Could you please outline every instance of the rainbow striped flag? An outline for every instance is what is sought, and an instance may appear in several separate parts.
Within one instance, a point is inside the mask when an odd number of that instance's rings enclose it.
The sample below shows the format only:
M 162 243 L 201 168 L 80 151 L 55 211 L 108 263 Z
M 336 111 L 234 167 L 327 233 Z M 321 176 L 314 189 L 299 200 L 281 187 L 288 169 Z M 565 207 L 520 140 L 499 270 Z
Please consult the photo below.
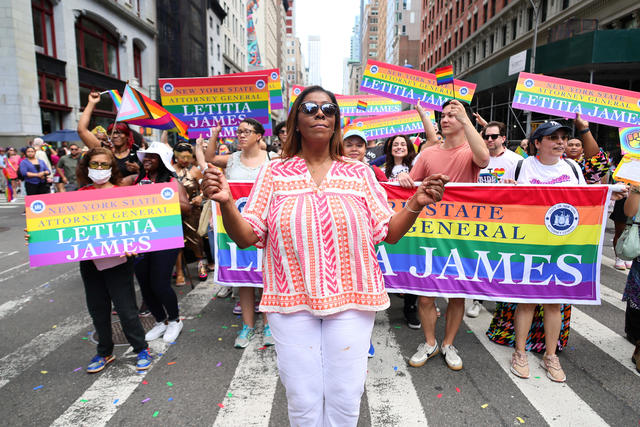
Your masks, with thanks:
M 516 153 L 523 157 L 523 158 L 527 158 L 528 156 L 528 155 L 524 149 L 520 146 L 519 146 L 515 149 L 515 153 Z
M 357 105 L 357 109 L 362 111 L 366 111 L 368 104 L 365 102 L 361 100 L 358 100 Z
M 122 98 L 118 91 L 116 90 L 110 90 L 106 91 L 110 96 L 117 110 L 119 110 L 121 106 L 122 102 Z
M 184 247 L 177 182 L 139 186 L 115 187 L 106 189 L 45 194 L 25 197 L 27 231 L 30 235 L 29 244 L 30 267 L 73 262 L 83 260 L 119 257 L 126 252 L 140 253 Z
M 453 65 L 447 65 L 449 66 L 440 67 L 435 70 L 436 81 L 438 86 L 442 85 L 447 84 L 453 83 L 454 79 L 453 74 Z
M 448 184 L 441 202 L 426 207 L 419 216 L 413 228 L 395 245 L 383 243 L 377 247 L 377 254 L 388 291 L 431 296 L 473 298 L 498 301 L 598 305 L 600 301 L 600 267 L 604 230 L 611 191 L 608 186 L 524 186 L 465 184 Z M 252 247 L 240 251 L 225 232 L 219 208 L 214 223 L 217 267 L 214 281 L 229 286 L 262 286 L 262 251 Z M 384 183 L 390 207 L 397 213 L 415 190 Z M 249 195 L 252 183 L 231 183 L 233 198 L 238 201 Z
M 11 202 L 14 198 L 14 191 L 12 185 L 11 180 L 8 175 L 7 168 L 3 169 L 3 174 L 5 178 L 6 184 L 6 189 L 5 191 L 7 202 Z
M 189 139 L 187 134 L 188 126 L 183 122 L 154 101 L 138 91 L 126 84 L 120 107 L 115 121 L 121 121 L 140 126 L 165 130 L 177 133 L 179 137 L 185 140 Z

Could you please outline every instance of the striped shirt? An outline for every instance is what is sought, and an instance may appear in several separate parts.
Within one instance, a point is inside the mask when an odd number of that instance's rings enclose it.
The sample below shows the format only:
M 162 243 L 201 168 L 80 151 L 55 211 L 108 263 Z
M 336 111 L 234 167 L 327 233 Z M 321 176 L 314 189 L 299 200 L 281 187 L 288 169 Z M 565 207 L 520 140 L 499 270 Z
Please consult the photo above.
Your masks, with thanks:
M 264 249 L 263 273 L 264 289 L 260 307 L 263 312 L 290 313 L 305 310 L 317 315 L 328 315 L 350 309 L 373 311 L 387 309 L 389 301 L 376 255 L 376 245 L 385 239 L 393 212 L 388 206 L 386 193 L 377 181 L 371 169 L 365 164 L 345 157 L 340 161 L 334 161 L 320 186 L 314 182 L 303 158 L 295 157 L 287 160 L 275 160 L 268 163 L 261 170 L 242 213 L 244 219 L 249 222 L 258 238 L 257 247 Z

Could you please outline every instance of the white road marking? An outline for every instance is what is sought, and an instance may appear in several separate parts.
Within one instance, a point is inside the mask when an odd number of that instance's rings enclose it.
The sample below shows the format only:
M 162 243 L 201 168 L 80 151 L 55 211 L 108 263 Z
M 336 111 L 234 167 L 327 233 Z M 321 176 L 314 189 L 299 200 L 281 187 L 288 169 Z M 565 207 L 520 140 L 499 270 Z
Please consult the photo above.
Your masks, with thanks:
M 257 349 L 262 347 L 262 336 L 255 336 L 244 350 L 228 389 L 227 395 L 232 392 L 233 398 L 225 397 L 222 403 L 224 407 L 220 409 L 213 425 L 217 427 L 224 427 L 233 425 L 257 427 L 261 426 L 268 427 L 278 379 L 275 348 Z
M 0 258 L 5 258 L 16 254 L 20 252 L 18 251 L 13 251 L 5 254 L 4 252 L 0 252 Z
M 626 309 L 626 302 L 622 302 L 622 294 L 608 287 L 601 284 L 600 291 L 601 295 L 601 299 L 605 301 L 619 309 L 625 311 Z
M 65 280 L 73 276 L 79 275 L 78 269 L 73 269 L 53 278 L 52 280 L 44 283 L 28 291 L 18 298 L 13 300 L 8 301 L 0 305 L 0 319 L 15 313 L 20 310 L 35 297 L 53 292 L 49 286 L 52 282 L 60 280 Z M 0 278 L 0 282 L 4 281 Z
M 634 352 L 635 346 L 633 345 L 623 337 L 586 314 L 574 306 L 572 306 L 571 319 L 571 328 L 618 362 L 637 376 L 640 376 L 635 367 L 631 362 L 631 356 Z
M 5 356 L 0 360 L 0 388 L 4 387 L 11 379 L 19 375 L 24 371 L 40 360 L 43 359 L 74 335 L 89 327 L 90 323 L 90 317 L 86 314 L 77 314 L 67 318 L 53 329 L 38 336 L 12 353 Z
M 122 404 L 124 404 L 145 377 L 147 372 L 140 374 L 135 371 L 134 360 L 123 365 L 116 360 L 115 365 L 98 377 L 94 383 L 59 417 L 51 424 L 55 426 L 84 425 L 91 426 L 103 426 L 108 422 Z M 200 284 L 180 301 L 181 316 L 188 317 L 197 315 L 211 300 L 217 287 L 212 283 L 208 281 Z M 170 350 L 170 345 L 164 343 L 161 338 L 149 343 L 154 355 L 154 361 L 151 369 L 161 360 L 164 354 Z M 118 398 L 118 403 L 112 403 Z
M 29 265 L 29 262 L 26 262 L 13 267 L 12 267 L 2 271 L 0 271 L 0 275 L 1 275 L 10 271 L 21 268 L 25 266 Z M 0 279 L 0 282 L 5 280 L 7 279 Z
M 376 322 L 373 333 L 372 339 L 375 349 L 375 357 L 369 360 L 366 387 L 366 391 L 372 426 L 428 426 L 427 419 L 413 384 L 409 370 L 390 326 L 387 312 L 379 312 L 376 316 Z
M 495 344 L 488 339 L 485 332 L 491 320 L 491 314 L 483 307 L 479 316 L 476 319 L 465 317 L 464 321 L 474 333 L 480 342 L 503 370 L 511 381 L 516 385 L 525 397 L 536 409 L 550 426 L 585 426 L 608 425 L 605 421 L 566 384 L 560 384 L 554 383 L 546 377 L 546 372 L 539 365 L 539 359 L 532 353 L 528 353 L 531 379 L 522 379 L 515 376 L 510 372 L 510 362 L 513 351 L 511 347 Z M 537 375 L 541 379 L 534 379 Z

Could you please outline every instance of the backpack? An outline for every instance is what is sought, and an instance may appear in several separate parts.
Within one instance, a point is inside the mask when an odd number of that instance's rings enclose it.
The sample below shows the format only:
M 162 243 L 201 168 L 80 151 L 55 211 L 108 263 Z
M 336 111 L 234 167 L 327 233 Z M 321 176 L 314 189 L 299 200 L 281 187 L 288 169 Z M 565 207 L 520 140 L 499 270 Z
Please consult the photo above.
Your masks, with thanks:
M 572 162 L 565 158 L 562 159 L 571 167 L 575 177 L 579 182 L 579 176 L 580 176 L 578 171 Z M 516 169 L 514 175 L 514 180 L 517 181 L 519 176 L 524 159 L 522 159 L 517 162 Z

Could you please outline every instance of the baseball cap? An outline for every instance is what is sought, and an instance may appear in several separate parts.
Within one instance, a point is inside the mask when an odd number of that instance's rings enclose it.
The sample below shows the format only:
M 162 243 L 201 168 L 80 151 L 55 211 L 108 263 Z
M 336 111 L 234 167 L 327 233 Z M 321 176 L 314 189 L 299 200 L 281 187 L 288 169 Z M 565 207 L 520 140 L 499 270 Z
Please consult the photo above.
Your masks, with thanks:
M 531 139 L 534 140 L 541 139 L 542 137 L 550 135 L 556 131 L 562 129 L 566 130 L 571 135 L 572 129 L 567 126 L 555 121 L 549 121 L 540 125 L 533 133 Z
M 344 134 L 343 139 L 345 139 L 352 136 L 356 136 L 360 138 L 366 143 L 367 141 L 366 135 L 363 131 L 356 129 L 351 129 Z

